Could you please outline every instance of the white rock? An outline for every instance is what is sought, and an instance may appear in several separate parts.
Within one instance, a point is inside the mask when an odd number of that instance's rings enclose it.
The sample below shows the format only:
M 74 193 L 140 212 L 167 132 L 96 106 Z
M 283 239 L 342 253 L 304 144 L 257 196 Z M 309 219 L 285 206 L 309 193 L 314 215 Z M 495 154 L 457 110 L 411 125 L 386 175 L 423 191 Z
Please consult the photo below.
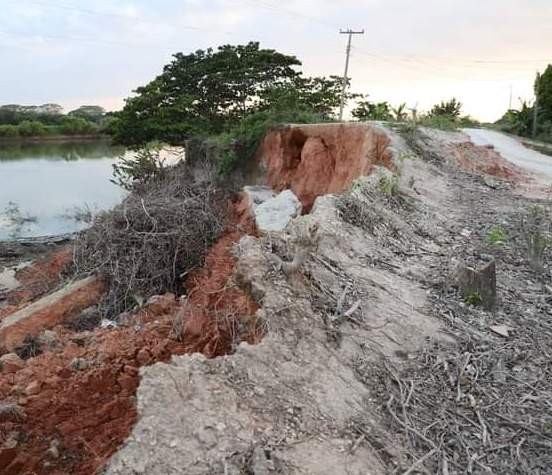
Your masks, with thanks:
M 302 210 L 301 202 L 297 198 L 291 190 L 285 190 L 278 195 L 265 201 L 256 207 L 254 211 L 257 226 L 260 232 L 279 231 L 283 230 L 292 219 L 300 215 Z
M 254 210 L 261 204 L 275 197 L 276 193 L 270 187 L 264 186 L 244 186 L 243 190 L 249 198 L 252 205 L 252 210 Z

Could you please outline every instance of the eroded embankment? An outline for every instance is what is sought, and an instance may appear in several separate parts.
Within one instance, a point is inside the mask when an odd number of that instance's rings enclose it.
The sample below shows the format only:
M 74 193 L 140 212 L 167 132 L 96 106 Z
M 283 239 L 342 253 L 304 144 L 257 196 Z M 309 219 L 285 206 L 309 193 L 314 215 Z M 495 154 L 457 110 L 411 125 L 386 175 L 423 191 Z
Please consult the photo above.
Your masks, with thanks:
M 345 191 L 356 177 L 369 175 L 375 166 L 383 166 L 394 169 L 393 153 L 389 136 L 381 127 L 362 124 L 320 124 L 290 126 L 270 132 L 263 141 L 258 152 L 258 158 L 266 169 L 266 182 L 275 190 L 291 189 L 302 203 L 304 211 L 308 212 L 318 196 Z
M 152 299 L 135 314 L 125 316 L 118 327 L 79 332 L 57 325 L 43 354 L 27 359 L 23 368 L 0 375 L 0 396 L 6 404 L 0 416 L 4 448 L 0 450 L 0 466 L 5 473 L 94 473 L 124 442 L 136 421 L 135 396 L 141 367 L 168 361 L 174 355 L 198 352 L 210 357 L 227 355 L 239 346 L 237 355 L 206 362 L 199 357 L 178 359 L 175 365 L 159 365 L 141 372 L 145 376 L 140 409 L 151 427 L 139 426 L 113 464 L 112 473 L 127 473 L 144 466 L 142 473 L 213 473 L 214 466 L 223 473 L 231 466 L 251 469 L 252 459 L 277 447 L 286 469 L 304 464 L 314 473 L 342 473 L 343 466 L 365 467 L 367 459 L 381 474 L 383 463 L 366 444 L 358 444 L 350 454 L 350 446 L 363 434 L 350 427 L 350 418 L 366 413 L 362 401 L 371 395 L 358 377 L 352 360 L 369 365 L 373 355 L 414 351 L 427 336 L 440 337 L 440 324 L 423 313 L 425 290 L 407 274 L 424 272 L 407 258 L 435 246 L 438 237 L 432 227 L 436 219 L 419 201 L 442 202 L 445 185 L 439 173 L 408 161 L 401 172 L 403 182 L 412 182 L 411 189 L 389 197 L 378 180 L 360 179 L 353 216 L 332 197 L 324 197 L 312 208 L 317 197 L 347 190 L 356 178 L 372 173 L 377 165 L 396 170 L 397 137 L 379 126 L 330 124 L 313 126 L 293 126 L 270 132 L 258 152 L 266 173 L 262 180 L 278 191 L 291 188 L 311 215 L 294 219 L 287 230 L 272 236 L 258 236 L 249 214 L 251 203 L 238 201 L 224 235 L 212 247 L 202 267 L 186 278 L 187 299 L 168 295 Z M 284 272 L 280 263 L 293 261 L 313 229 L 318 236 L 301 272 Z M 398 452 L 382 432 L 374 436 L 374 444 L 385 444 L 385 454 Z M 259 343 L 269 325 L 271 332 L 256 349 L 239 343 Z M 219 452 L 236 454 L 227 466 Z M 152 436 L 161 443 L 145 447 L 142 442 Z M 255 300 L 236 283 L 253 290 Z M 263 448 L 256 456 L 255 447 Z
M 229 353 L 237 341 L 257 342 L 263 335 L 253 316 L 258 306 L 246 294 L 231 282 L 235 261 L 231 247 L 246 233 L 255 234 L 254 226 L 239 200 L 233 206 L 232 214 L 223 236 L 214 245 L 206 258 L 204 267 L 193 272 L 186 280 L 188 299 L 180 300 L 169 294 L 150 299 L 144 307 L 114 328 L 75 332 L 66 325 L 48 326 L 48 318 L 31 329 L 43 354 L 3 365 L 0 381 L 0 466 L 0 473 L 13 475 L 22 473 L 93 474 L 127 438 L 136 418 L 135 395 L 139 380 L 139 367 L 167 360 L 173 355 L 199 351 L 212 358 Z M 51 270 L 43 275 L 49 286 L 59 282 L 60 263 L 65 253 L 41 260 L 36 266 L 36 274 L 29 282 L 34 289 L 38 277 L 46 267 Z M 32 299 L 29 292 L 10 295 L 13 305 L 5 308 L 19 308 Z M 31 274 L 32 265 L 23 277 Z

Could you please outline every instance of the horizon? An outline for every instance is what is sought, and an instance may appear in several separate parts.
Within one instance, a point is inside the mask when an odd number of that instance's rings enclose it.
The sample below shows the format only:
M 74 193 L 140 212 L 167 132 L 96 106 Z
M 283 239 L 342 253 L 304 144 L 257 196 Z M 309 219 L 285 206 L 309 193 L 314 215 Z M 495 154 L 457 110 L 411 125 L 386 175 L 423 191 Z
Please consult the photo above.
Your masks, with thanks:
M 433 104 L 455 97 L 463 104 L 463 113 L 485 122 L 495 122 L 509 107 L 510 99 L 515 110 L 522 100 L 532 101 L 534 76 L 551 62 L 545 47 L 552 39 L 552 29 L 547 24 L 552 8 L 546 0 L 533 0 L 522 4 L 513 0 L 490 0 L 483 5 L 477 1 L 427 0 L 414 5 L 406 0 L 367 0 L 360 2 L 344 1 L 339 6 L 326 0 L 285 0 L 277 4 L 270 0 L 214 0 L 209 2 L 164 0 L 155 3 L 139 0 L 113 5 L 105 0 L 66 1 L 58 2 L 0 0 L 4 13 L 0 25 L 0 37 L 5 45 L 0 51 L 0 60 L 7 72 L 0 77 L 0 104 L 40 105 L 46 103 L 60 104 L 66 112 L 86 104 L 100 105 L 109 111 L 119 110 L 133 90 L 153 79 L 177 51 L 185 53 L 226 44 L 241 44 L 258 40 L 262 47 L 297 56 L 306 76 L 343 75 L 346 35 L 339 34 L 340 28 L 365 29 L 365 35 L 354 35 L 350 67 L 351 91 L 366 94 L 375 102 L 387 101 L 393 105 L 405 102 L 410 109 L 428 110 Z

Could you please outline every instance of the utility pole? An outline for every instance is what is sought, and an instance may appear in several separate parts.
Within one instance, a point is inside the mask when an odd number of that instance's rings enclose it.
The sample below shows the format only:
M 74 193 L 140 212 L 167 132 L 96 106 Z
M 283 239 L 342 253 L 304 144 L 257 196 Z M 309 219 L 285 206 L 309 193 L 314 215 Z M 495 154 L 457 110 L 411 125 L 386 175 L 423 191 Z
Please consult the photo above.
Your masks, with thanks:
M 539 98 L 539 85 L 540 73 L 537 73 L 535 85 L 535 95 L 533 123 L 532 134 L 532 138 L 535 139 L 537 135 L 538 116 Z
M 349 60 L 351 48 L 352 36 L 354 34 L 364 34 L 364 29 L 360 31 L 354 31 L 350 29 L 345 30 L 340 30 L 340 34 L 348 34 L 348 40 L 346 50 L 346 56 L 345 69 L 342 82 L 341 100 L 340 105 L 339 121 L 343 121 L 343 114 L 345 103 L 345 96 L 348 78 L 348 74 Z
M 512 110 L 512 101 L 513 89 L 512 85 L 510 85 L 510 89 L 509 104 L 508 111 Z

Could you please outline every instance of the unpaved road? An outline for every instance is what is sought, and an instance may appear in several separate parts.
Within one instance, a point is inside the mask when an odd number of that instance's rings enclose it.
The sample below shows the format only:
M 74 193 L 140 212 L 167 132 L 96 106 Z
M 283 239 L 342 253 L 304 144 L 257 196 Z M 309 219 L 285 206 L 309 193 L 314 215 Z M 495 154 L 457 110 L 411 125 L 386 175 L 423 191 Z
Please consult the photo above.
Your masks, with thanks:
M 468 128 L 463 130 L 470 138 L 473 143 L 477 145 L 493 145 L 496 151 L 503 157 L 518 166 L 538 175 L 548 183 L 552 183 L 552 157 L 543 154 L 525 147 L 515 139 L 504 134 L 496 131 L 484 129 L 472 129 Z

